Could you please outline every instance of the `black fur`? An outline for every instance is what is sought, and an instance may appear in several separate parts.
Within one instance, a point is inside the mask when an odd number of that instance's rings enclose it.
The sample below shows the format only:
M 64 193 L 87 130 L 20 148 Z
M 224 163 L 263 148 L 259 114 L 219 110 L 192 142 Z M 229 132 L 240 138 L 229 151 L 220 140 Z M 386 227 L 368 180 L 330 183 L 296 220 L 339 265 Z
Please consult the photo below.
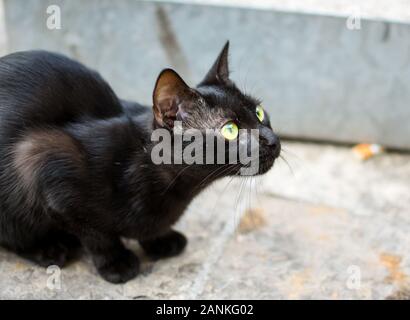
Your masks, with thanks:
M 136 103 L 119 100 L 108 84 L 97 73 L 62 55 L 41 51 L 19 52 L 0 58 L 0 241 L 3 246 L 43 266 L 54 264 L 64 266 L 80 245 L 86 249 L 102 277 L 113 283 L 127 282 L 138 274 L 139 259 L 121 243 L 120 237 L 137 239 L 148 255 L 155 259 L 177 255 L 184 249 L 187 241 L 183 235 L 171 229 L 195 195 L 217 178 L 237 173 L 238 166 L 216 171 L 215 166 L 153 165 L 149 154 L 153 146 L 150 138 L 153 128 L 163 127 L 171 131 L 173 122 L 179 118 L 187 128 L 217 128 L 229 119 L 236 119 L 243 128 L 261 128 L 261 162 L 260 173 L 266 172 L 272 165 L 280 150 L 279 141 L 270 128 L 269 119 L 260 124 L 254 113 L 257 101 L 241 93 L 228 77 L 227 55 L 228 45 L 223 51 L 202 83 L 195 89 L 188 88 L 174 71 L 166 70 L 160 75 L 154 93 L 154 111 Z M 171 97 L 161 94 L 172 87 Z M 166 79 L 168 87 L 162 84 Z M 206 180 L 213 171 L 213 176 Z

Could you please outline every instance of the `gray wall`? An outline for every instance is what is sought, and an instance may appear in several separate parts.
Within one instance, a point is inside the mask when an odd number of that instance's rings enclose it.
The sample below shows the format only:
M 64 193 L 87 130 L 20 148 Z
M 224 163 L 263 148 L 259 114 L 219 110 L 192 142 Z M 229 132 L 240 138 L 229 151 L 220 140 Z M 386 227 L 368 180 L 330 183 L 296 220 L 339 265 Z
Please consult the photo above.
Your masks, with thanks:
M 193 5 L 153 3 L 133 0 L 65 0 L 4 0 L 8 51 L 41 48 L 65 53 L 100 71 L 121 97 L 136 99 L 149 105 L 153 85 L 160 70 L 165 67 L 173 67 L 191 84 L 197 83 L 208 69 L 226 40 L 231 39 L 231 60 L 232 76 L 241 88 L 261 98 L 271 114 L 273 125 L 282 134 L 286 136 L 345 142 L 376 142 L 393 147 L 410 149 L 410 27 L 407 23 L 361 20 L 361 30 L 348 30 L 345 18 L 264 10 Z M 46 26 L 46 7 L 50 4 L 59 4 L 62 11 L 62 30 L 48 30 Z

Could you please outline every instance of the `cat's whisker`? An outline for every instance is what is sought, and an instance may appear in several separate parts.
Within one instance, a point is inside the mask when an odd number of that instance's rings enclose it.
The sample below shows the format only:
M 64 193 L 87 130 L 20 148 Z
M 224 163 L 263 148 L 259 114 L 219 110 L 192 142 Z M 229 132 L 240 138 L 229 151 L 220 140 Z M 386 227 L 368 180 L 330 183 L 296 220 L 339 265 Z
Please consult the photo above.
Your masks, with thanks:
M 203 179 L 198 183 L 194 189 L 195 190 L 199 189 L 205 186 L 207 181 L 208 182 L 211 179 L 213 175 L 219 172 L 220 173 L 224 172 L 224 169 L 229 166 L 229 164 L 225 164 L 221 167 L 219 167 L 212 171 Z
M 231 169 L 230 167 L 227 173 L 229 174 L 233 172 L 234 172 L 234 170 L 238 168 L 238 169 L 234 175 L 230 177 L 229 181 L 226 183 L 222 191 L 223 192 L 220 192 L 218 196 L 214 206 L 212 210 L 212 212 L 214 212 L 216 207 L 219 202 L 222 195 L 224 195 L 228 187 L 236 177 L 237 171 L 238 173 L 241 167 L 240 164 L 235 164 Z
M 254 214 L 254 210 L 252 210 L 252 179 L 252 175 L 249 179 L 249 188 L 248 205 L 247 212 L 249 212 L 251 219 L 253 224 L 255 224 Z
M 282 146 L 281 150 L 286 153 L 287 153 L 293 157 L 295 157 L 297 160 L 302 161 L 304 160 L 298 156 L 298 155 L 286 148 Z
M 194 164 L 190 164 L 192 165 L 188 165 L 188 166 L 181 169 L 165 189 L 161 195 L 165 195 L 168 190 L 174 185 L 179 177 L 189 168 Z
M 247 214 L 252 211 L 251 208 L 251 190 L 250 186 L 251 176 L 247 176 L 245 180 L 244 194 L 245 200 L 244 198 L 245 202 L 243 213 Z
M 232 167 L 229 167 L 225 170 L 222 172 L 217 174 L 214 178 L 214 179 L 218 179 L 218 178 L 223 176 L 221 175 L 227 174 L 227 175 L 231 174 L 234 170 L 238 168 L 238 170 L 231 179 L 230 181 L 232 181 L 235 177 L 238 171 L 240 170 L 241 166 L 240 164 L 236 164 Z
M 280 155 L 279 154 L 280 159 L 282 159 L 289 169 L 293 177 L 294 176 L 295 176 L 294 172 L 292 168 L 287 160 L 284 156 Z
M 234 225 L 237 225 L 237 223 L 236 219 L 237 215 L 240 215 L 239 211 L 238 213 L 238 209 L 240 210 L 242 209 L 240 205 L 241 203 L 242 205 L 241 201 L 243 189 L 246 179 L 247 178 L 243 179 L 242 178 L 241 182 L 238 195 L 237 194 L 236 201 L 234 215 Z
M 264 178 L 262 177 L 261 177 L 257 176 L 259 177 L 254 177 L 255 185 L 255 193 L 258 204 L 259 203 L 261 202 L 259 197 L 260 195 L 260 191 L 259 186 L 262 185 L 262 182 L 258 182 L 261 181 Z M 259 181 L 257 181 L 258 179 Z
M 218 175 L 218 173 L 222 174 L 224 172 L 228 165 L 226 164 L 221 167 L 219 167 L 216 169 L 212 171 L 206 176 L 205 177 L 197 186 L 197 188 L 200 188 L 205 186 L 207 182 L 212 179 L 214 175 Z M 214 180 L 213 178 L 212 180 Z

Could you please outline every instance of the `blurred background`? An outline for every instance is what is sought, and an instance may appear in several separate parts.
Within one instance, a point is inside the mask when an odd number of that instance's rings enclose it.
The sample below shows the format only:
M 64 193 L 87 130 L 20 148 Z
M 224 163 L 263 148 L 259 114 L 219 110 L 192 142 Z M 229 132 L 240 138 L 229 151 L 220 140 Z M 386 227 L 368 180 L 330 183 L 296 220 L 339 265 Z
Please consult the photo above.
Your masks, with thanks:
M 150 104 L 152 87 L 159 72 L 165 67 L 173 67 L 192 85 L 199 83 L 227 39 L 231 41 L 231 60 L 232 78 L 244 89 L 263 99 L 265 107 L 272 113 L 274 127 L 284 136 L 343 142 L 375 142 L 397 148 L 410 149 L 410 127 L 406 122 L 410 117 L 408 105 L 410 98 L 410 74 L 405 71 L 410 59 L 410 41 L 409 32 L 410 8 L 409 1 L 340 0 L 280 1 L 271 0 L 245 1 L 230 0 L 194 1 L 73 0 L 69 1 L 46 0 L 3 0 L 4 14 L 3 39 L 3 52 L 40 48 L 65 53 L 98 70 L 109 82 L 120 96 Z M 59 25 L 52 23 L 56 13 L 61 16 Z M 55 12 L 53 5 L 57 5 L 60 12 Z
M 230 57 L 231 77 L 243 91 L 262 99 L 264 108 L 270 113 L 273 128 L 285 139 L 283 158 L 268 175 L 258 178 L 218 183 L 193 203 L 179 225 L 190 237 L 192 243 L 183 257 L 155 264 L 147 262 L 142 276 L 124 286 L 114 286 L 104 283 L 94 274 L 90 263 L 83 261 L 63 271 L 63 285 L 59 290 L 47 288 L 47 273 L 0 250 L 0 298 L 272 298 L 283 299 L 315 298 L 336 299 L 406 299 L 410 297 L 408 275 L 410 271 L 410 107 L 410 0 L 177 0 L 173 1 L 101 0 L 0 0 L 0 54 L 32 49 L 44 49 L 63 53 L 99 71 L 121 97 L 151 105 L 151 95 L 157 75 L 163 68 L 172 67 L 192 86 L 200 81 L 212 64 L 226 40 L 230 40 Z

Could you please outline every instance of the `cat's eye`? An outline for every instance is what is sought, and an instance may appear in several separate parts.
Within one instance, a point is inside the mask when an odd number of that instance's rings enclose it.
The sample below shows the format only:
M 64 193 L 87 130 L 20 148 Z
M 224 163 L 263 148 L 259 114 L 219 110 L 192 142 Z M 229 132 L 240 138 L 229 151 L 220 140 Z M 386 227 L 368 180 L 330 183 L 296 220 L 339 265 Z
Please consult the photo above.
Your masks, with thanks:
M 239 129 L 235 122 L 231 121 L 229 121 L 222 127 L 221 132 L 225 139 L 229 140 L 233 140 L 236 139 L 239 133 Z
M 264 118 L 265 114 L 264 116 L 264 111 L 262 107 L 261 106 L 257 106 L 256 108 L 256 112 L 257 118 L 261 121 L 259 122 L 263 122 Z

